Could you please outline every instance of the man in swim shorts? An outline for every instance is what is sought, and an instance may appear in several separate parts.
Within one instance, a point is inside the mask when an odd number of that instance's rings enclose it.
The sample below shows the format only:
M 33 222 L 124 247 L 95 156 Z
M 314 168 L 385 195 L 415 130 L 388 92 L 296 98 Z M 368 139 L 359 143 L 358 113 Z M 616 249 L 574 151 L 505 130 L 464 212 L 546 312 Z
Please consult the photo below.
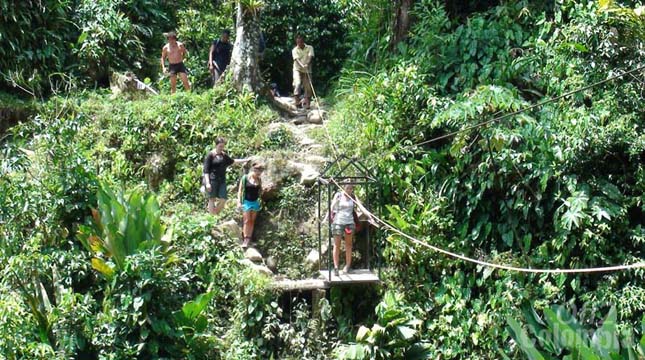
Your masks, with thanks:
M 188 53 L 183 43 L 177 41 L 177 37 L 176 32 L 172 31 L 164 34 L 168 41 L 168 43 L 162 48 L 161 63 L 163 74 L 167 73 L 165 62 L 166 57 L 169 63 L 169 69 L 171 88 L 171 94 L 174 94 L 176 90 L 177 74 L 180 75 L 185 91 L 190 91 L 190 85 L 187 76 L 187 70 L 183 62 L 184 57 L 188 55 Z

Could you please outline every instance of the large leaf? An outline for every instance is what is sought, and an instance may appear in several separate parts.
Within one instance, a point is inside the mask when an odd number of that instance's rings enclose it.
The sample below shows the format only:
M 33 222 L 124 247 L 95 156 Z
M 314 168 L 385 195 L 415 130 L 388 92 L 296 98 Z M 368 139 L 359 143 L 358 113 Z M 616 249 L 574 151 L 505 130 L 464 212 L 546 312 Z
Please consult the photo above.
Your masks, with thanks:
M 161 241 L 164 231 L 163 227 L 160 220 L 160 211 L 158 203 L 155 196 L 150 196 L 145 200 L 146 227 L 145 227 L 148 232 L 148 239 L 157 242 Z
M 512 337 L 518 344 L 522 350 L 527 356 L 531 360 L 546 360 L 545 356 L 540 353 L 535 347 L 533 341 L 530 339 L 525 331 L 518 322 L 511 318 L 507 318 L 507 322 L 510 328 L 509 329 Z
M 409 341 L 414 338 L 416 334 L 416 330 L 412 328 L 405 326 L 397 326 L 397 328 L 400 334 L 403 338 L 404 340 Z
M 185 317 L 190 320 L 195 320 L 203 311 L 208 305 L 212 299 L 214 295 L 212 291 L 207 293 L 198 295 L 195 300 L 189 301 L 184 304 L 182 308 L 182 312 Z
M 579 355 L 579 358 L 585 360 L 600 360 L 604 359 L 594 353 L 590 348 L 583 346 L 581 347 L 580 347 L 578 351 Z
M 114 274 L 114 270 L 103 260 L 98 258 L 92 258 L 91 263 L 93 268 L 98 271 L 109 279 L 111 279 Z
M 639 342 L 638 347 L 640 354 L 644 359 L 645 357 L 645 315 L 644 315 L 641 322 L 641 332 L 642 336 Z
M 154 195 L 150 194 L 144 195 L 142 191 L 138 190 L 131 192 L 126 201 L 121 190 L 116 193 L 105 183 L 101 183 L 97 196 L 98 202 L 98 210 L 93 211 L 93 217 L 96 225 L 95 229 L 85 226 L 80 227 L 79 239 L 85 248 L 94 253 L 100 252 L 112 259 L 117 270 L 123 270 L 126 257 L 139 251 L 147 250 L 163 244 L 161 242 L 164 229 L 161 220 L 159 206 Z M 168 236 L 172 236 L 171 232 Z
M 422 344 L 414 344 L 407 349 L 404 354 L 404 360 L 423 360 L 432 358 L 431 353 L 429 349 L 426 345 Z
M 365 359 L 369 353 L 369 349 L 367 346 L 360 344 L 354 344 L 346 347 L 342 355 L 342 359 L 355 360 Z
M 118 269 L 123 269 L 125 264 L 125 258 L 127 254 L 126 246 L 125 242 L 125 238 L 123 234 L 119 232 L 118 227 L 114 224 L 106 224 L 105 229 L 104 246 L 107 250 L 108 254 L 114 261 Z
M 522 308 L 524 318 L 527 323 L 529 329 L 534 336 L 538 339 L 541 346 L 547 351 L 551 353 L 559 353 L 561 350 L 552 340 L 548 335 L 547 337 L 546 325 L 542 319 L 538 315 L 535 311 L 532 306 L 527 305 Z
M 145 212 L 143 208 L 143 197 L 140 191 L 133 191 L 130 195 L 128 201 L 127 224 L 125 232 L 125 244 L 126 254 L 132 254 L 136 252 L 142 242 L 146 241 Z
M 589 341 L 586 332 L 566 310 L 563 306 L 554 306 L 550 309 L 545 309 L 544 314 L 555 339 L 562 347 L 572 351 L 582 347 L 586 347 Z
M 600 10 L 605 10 L 609 8 L 613 4 L 613 0 L 599 0 L 598 2 Z
M 368 327 L 362 326 L 361 326 L 358 331 L 356 337 L 356 341 L 360 342 L 365 341 L 370 332 Z
M 616 310 L 615 306 L 612 306 L 607 315 L 601 327 L 595 331 L 592 337 L 592 346 L 596 351 L 597 353 L 606 358 L 611 354 L 620 352 L 620 346 L 616 329 Z

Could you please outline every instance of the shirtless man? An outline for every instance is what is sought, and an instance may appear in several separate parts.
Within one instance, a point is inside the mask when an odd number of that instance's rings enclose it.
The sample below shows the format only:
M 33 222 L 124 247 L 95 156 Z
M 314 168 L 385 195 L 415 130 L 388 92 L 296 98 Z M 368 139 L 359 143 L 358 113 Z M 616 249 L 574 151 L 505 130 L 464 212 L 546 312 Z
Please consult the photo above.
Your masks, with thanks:
M 189 55 L 183 43 L 177 41 L 177 37 L 176 33 L 172 31 L 164 34 L 168 41 L 168 43 L 162 48 L 161 62 L 162 70 L 164 74 L 167 72 L 165 64 L 165 59 L 168 57 L 171 88 L 171 94 L 174 94 L 176 90 L 177 74 L 180 74 L 185 90 L 190 91 L 190 85 L 188 81 L 186 68 L 183 62 L 183 57 Z

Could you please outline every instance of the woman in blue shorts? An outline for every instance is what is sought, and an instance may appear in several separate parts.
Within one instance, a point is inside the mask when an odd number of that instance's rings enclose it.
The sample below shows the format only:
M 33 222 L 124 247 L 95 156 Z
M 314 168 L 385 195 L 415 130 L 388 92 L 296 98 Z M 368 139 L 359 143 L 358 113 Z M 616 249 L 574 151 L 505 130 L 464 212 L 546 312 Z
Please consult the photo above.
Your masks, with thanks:
M 243 232 L 244 240 L 242 246 L 247 248 L 252 238 L 257 213 L 260 209 L 260 198 L 262 190 L 261 175 L 264 169 L 263 165 L 259 163 L 253 163 L 248 174 L 244 175 L 241 180 L 238 191 L 238 207 L 241 207 L 243 211 Z

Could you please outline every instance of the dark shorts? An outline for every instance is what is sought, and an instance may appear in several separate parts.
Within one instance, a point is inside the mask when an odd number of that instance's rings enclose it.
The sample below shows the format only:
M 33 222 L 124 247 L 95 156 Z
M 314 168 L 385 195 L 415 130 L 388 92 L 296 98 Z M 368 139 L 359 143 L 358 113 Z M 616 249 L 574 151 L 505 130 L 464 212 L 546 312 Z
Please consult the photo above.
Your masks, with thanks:
M 223 179 L 210 179 L 211 189 L 212 190 L 208 193 L 208 197 L 211 198 L 227 199 L 227 194 L 226 181 Z
M 181 63 L 172 64 L 172 62 L 169 66 L 169 71 L 171 75 L 175 75 L 178 73 L 183 73 L 187 74 L 187 70 L 183 62 L 179 62 Z
M 223 74 L 223 72 L 221 72 L 216 68 L 214 68 L 212 72 L 212 81 L 214 86 Z

